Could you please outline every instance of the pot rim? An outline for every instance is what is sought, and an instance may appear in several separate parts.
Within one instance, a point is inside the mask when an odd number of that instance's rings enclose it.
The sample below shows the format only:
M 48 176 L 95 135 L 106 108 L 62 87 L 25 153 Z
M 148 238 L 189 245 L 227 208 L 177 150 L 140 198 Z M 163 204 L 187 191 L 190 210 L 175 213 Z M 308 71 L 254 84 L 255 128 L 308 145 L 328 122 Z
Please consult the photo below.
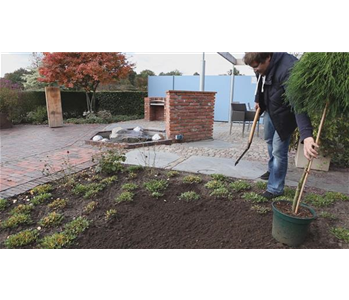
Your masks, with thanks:
M 302 218 L 286 214 L 277 209 L 274 204 L 280 202 L 288 202 L 292 204 L 293 202 L 289 200 L 276 200 L 272 202 L 272 209 L 283 215 L 288 217 L 291 218 L 299 220 L 313 220 L 317 218 L 317 215 L 314 209 L 308 205 L 301 203 L 299 204 L 303 207 L 309 210 L 313 216 L 312 217 Z

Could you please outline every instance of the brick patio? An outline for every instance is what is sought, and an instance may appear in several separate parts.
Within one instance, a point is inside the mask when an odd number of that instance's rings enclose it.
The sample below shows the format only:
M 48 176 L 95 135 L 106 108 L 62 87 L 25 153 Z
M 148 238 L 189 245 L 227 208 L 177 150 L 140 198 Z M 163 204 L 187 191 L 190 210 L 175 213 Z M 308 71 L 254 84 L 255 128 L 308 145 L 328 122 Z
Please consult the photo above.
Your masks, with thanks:
M 88 167 L 92 165 L 91 156 L 99 151 L 98 148 L 85 145 L 85 140 L 90 139 L 94 134 L 103 129 L 107 125 L 101 124 L 89 124 L 81 125 L 67 124 L 60 128 L 50 128 L 46 125 L 17 125 L 10 129 L 0 130 L 1 153 L 0 158 L 1 167 L 0 176 L 0 197 L 9 197 L 26 191 L 40 184 L 48 182 L 53 179 L 47 177 L 42 174 L 45 164 L 49 164 L 51 171 L 61 171 L 65 166 L 64 162 L 69 160 L 69 164 L 74 167 L 74 172 Z

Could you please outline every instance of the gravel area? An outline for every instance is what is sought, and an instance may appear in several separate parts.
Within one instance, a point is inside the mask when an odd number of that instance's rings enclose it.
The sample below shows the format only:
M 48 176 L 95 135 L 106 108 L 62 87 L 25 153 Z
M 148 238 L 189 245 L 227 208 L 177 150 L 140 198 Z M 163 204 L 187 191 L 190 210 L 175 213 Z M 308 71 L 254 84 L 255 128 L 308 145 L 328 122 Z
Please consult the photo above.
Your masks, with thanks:
M 242 135 L 242 124 L 233 124 L 231 134 L 229 134 L 230 126 L 228 122 L 214 122 L 213 140 L 227 143 L 224 148 L 212 146 L 213 147 L 201 146 L 203 145 L 198 146 L 196 142 L 190 143 L 175 143 L 171 145 L 166 145 L 156 146 L 156 151 L 175 153 L 183 157 L 198 156 L 216 157 L 225 158 L 232 158 L 237 159 L 247 147 L 248 139 L 250 130 L 250 126 L 246 125 L 244 137 Z M 268 161 L 268 153 L 266 144 L 263 138 L 264 134 L 264 128 L 263 124 L 260 124 L 259 135 L 257 133 L 257 128 L 254 137 L 253 142 L 248 152 L 244 155 L 244 159 L 253 161 L 266 162 Z M 140 120 L 136 120 L 117 123 L 112 126 L 119 126 L 126 127 L 141 126 L 147 129 L 156 129 L 165 130 L 165 123 L 160 121 L 155 121 L 149 122 L 142 119 Z M 289 164 L 294 164 L 295 151 L 289 152 Z

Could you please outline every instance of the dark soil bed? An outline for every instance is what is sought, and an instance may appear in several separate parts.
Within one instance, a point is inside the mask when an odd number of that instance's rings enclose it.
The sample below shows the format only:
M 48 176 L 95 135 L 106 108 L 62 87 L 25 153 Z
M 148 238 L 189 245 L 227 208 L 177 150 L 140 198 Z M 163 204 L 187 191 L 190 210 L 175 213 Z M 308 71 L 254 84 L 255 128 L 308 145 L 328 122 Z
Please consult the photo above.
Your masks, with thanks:
M 32 224 L 24 225 L 11 229 L 0 228 L 0 248 L 5 248 L 4 242 L 8 236 L 26 229 L 37 228 L 39 220 L 51 210 L 46 206 L 56 198 L 68 199 L 68 206 L 58 211 L 64 215 L 64 221 L 60 226 L 50 229 L 41 228 L 38 241 L 23 248 L 38 248 L 39 242 L 43 237 L 63 230 L 64 224 L 79 216 L 85 216 L 90 222 L 89 228 L 79 235 L 67 248 L 84 248 L 97 249 L 101 248 L 126 249 L 184 249 L 201 248 L 199 249 L 236 248 L 249 249 L 290 248 L 274 240 L 271 234 L 272 228 L 272 221 L 271 202 L 259 203 L 260 207 L 269 209 L 265 214 L 260 214 L 251 207 L 257 204 L 242 198 L 244 192 L 232 192 L 231 199 L 225 198 L 217 199 L 209 194 L 213 191 L 203 186 L 213 178 L 207 175 L 195 174 L 202 178 L 202 183 L 187 184 L 183 183 L 183 179 L 188 173 L 181 172 L 175 177 L 167 178 L 168 170 L 152 169 L 144 169 L 136 172 L 137 178 L 130 178 L 127 171 L 117 174 L 118 181 L 110 185 L 93 197 L 88 199 L 75 195 L 69 187 L 64 187 L 58 182 L 53 183 L 52 197 L 47 203 L 39 205 L 31 212 Z M 316 209 L 317 213 L 324 212 L 335 214 L 338 219 L 332 220 L 320 217 L 311 223 L 309 234 L 304 244 L 299 247 L 314 249 L 347 248 L 347 244 L 343 243 L 330 233 L 330 229 L 335 226 L 348 226 L 349 201 L 337 201 L 329 207 Z M 148 191 L 143 187 L 143 183 L 152 179 L 164 179 L 170 182 L 163 196 L 158 199 L 152 197 Z M 128 202 L 116 203 L 115 198 L 122 192 L 121 186 L 126 183 L 134 183 L 138 185 L 133 201 Z M 10 200 L 10 206 L 0 213 L 0 220 L 3 221 L 9 217 L 9 211 L 19 204 L 29 203 L 32 195 L 26 193 Z M 90 183 L 91 177 L 96 173 L 92 169 L 80 173 L 75 180 L 81 183 Z M 200 199 L 187 201 L 178 199 L 181 194 L 190 191 L 194 191 L 200 195 Z M 91 200 L 98 203 L 95 210 L 90 213 L 85 213 L 84 208 Z M 114 208 L 117 212 L 114 219 L 106 221 L 106 211 Z M 254 184 L 252 189 L 247 191 L 262 192 Z M 228 178 L 228 183 L 238 180 L 233 178 Z

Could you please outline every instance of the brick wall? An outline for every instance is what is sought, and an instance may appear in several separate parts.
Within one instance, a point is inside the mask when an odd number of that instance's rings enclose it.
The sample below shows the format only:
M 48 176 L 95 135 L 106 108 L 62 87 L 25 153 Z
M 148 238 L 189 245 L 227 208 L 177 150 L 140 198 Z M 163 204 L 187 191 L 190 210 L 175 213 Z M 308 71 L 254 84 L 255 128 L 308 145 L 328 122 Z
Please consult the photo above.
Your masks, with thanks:
M 165 98 L 157 97 L 147 97 L 145 98 L 144 99 L 144 119 L 147 121 L 164 121 L 164 106 L 152 106 L 151 103 L 157 102 L 161 102 L 165 103 Z
M 165 111 L 166 133 L 168 139 L 175 139 L 175 135 L 183 135 L 183 141 L 187 142 L 190 141 L 195 141 L 208 139 L 212 139 L 213 137 L 214 111 L 215 97 L 216 92 L 202 92 L 180 91 L 166 91 Z

